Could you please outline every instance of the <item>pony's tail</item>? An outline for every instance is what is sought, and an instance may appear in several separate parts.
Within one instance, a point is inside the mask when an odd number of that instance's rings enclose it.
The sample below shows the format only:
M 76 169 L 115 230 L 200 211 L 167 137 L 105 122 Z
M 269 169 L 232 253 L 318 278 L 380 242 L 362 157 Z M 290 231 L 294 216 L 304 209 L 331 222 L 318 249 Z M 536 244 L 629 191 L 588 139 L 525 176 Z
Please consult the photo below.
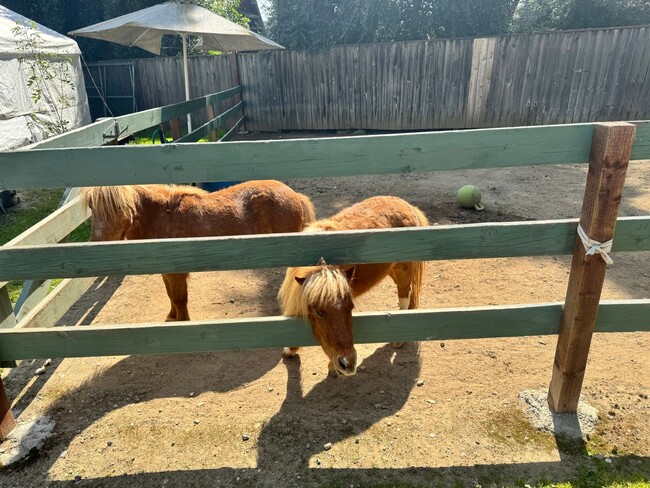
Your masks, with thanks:
M 310 199 L 305 195 L 297 192 L 303 211 L 303 227 L 305 227 L 316 220 L 316 215 L 314 206 Z
M 419 301 L 423 280 L 425 265 L 424 260 L 419 262 L 413 262 L 413 272 L 411 284 L 411 292 L 409 302 L 409 309 L 415 309 L 419 308 Z M 428 226 L 429 224 L 428 220 L 424 214 L 419 208 L 412 206 L 414 212 L 418 221 L 418 226 Z
M 419 309 L 419 301 L 421 289 L 422 287 L 425 263 L 423 260 L 418 262 L 412 262 L 413 270 L 411 284 L 411 291 L 409 301 L 409 309 Z

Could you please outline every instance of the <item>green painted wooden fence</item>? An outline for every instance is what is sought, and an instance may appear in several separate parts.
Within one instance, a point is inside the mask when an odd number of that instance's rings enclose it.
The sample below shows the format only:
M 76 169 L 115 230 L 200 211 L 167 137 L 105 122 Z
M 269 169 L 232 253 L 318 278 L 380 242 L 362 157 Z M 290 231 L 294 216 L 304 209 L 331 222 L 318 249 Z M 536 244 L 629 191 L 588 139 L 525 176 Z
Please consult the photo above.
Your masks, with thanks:
M 309 328 L 299 320 L 279 317 L 193 322 L 178 324 L 130 324 L 84 327 L 54 327 L 59 319 L 92 282 L 94 276 L 257 268 L 313 264 L 322 256 L 331 264 L 569 254 L 575 253 L 577 220 L 497 223 L 329 233 L 325 235 L 295 234 L 69 244 L 56 244 L 88 216 L 77 197 L 39 225 L 0 248 L 0 280 L 67 278 L 60 287 L 17 321 L 0 281 L 0 327 L 0 361 L 44 357 L 73 357 L 120 354 L 144 354 L 309 345 L 315 344 Z M 591 155 L 594 124 L 336 138 L 210 144 L 181 143 L 152 146 L 96 147 L 112 136 L 180 118 L 188 111 L 207 106 L 239 93 L 239 87 L 211 96 L 96 124 L 41 144 L 38 148 L 0 153 L 0 189 L 85 186 L 360 175 L 555 164 L 587 163 Z M 355 319 L 356 342 L 406 341 L 516 336 L 558 333 L 563 304 L 525 304 L 517 306 L 485 307 L 358 314 Z M 650 299 L 601 303 L 595 330 L 605 332 L 650 330 Z M 614 252 L 650 251 L 650 216 L 621 218 L 617 222 Z M 244 119 L 241 102 L 178 141 L 198 140 L 229 118 L 237 120 L 223 139 L 229 138 Z M 650 159 L 650 123 L 637 122 L 632 159 Z M 7 401 L 0 404 L 3 426 L 12 420 Z M 634 129 L 623 123 L 628 134 L 627 149 Z
M 0 153 L 0 189 L 168 182 L 355 175 L 550 164 L 586 163 L 590 153 L 593 124 L 575 125 L 318 139 L 210 144 L 173 144 L 148 146 L 53 148 Z M 495 223 L 404 229 L 340 232 L 317 236 L 296 234 L 47 245 L 60 237 L 19 241 L 0 249 L 0 280 L 17 279 L 74 278 L 65 283 L 70 287 L 79 279 L 89 280 L 94 276 L 252 268 L 313 264 L 322 255 L 331 263 L 348 263 L 572 254 L 577 220 Z M 280 346 L 285 343 L 312 345 L 311 333 L 298 320 L 270 318 L 204 323 L 194 321 L 182 326 L 152 325 L 41 329 L 53 326 L 61 313 L 47 312 L 58 300 L 52 299 L 50 305 L 34 312 L 17 328 L 0 331 L 0 359 L 129 353 L 180 352 L 185 350 Z M 359 315 L 359 341 L 364 342 L 557 333 L 559 305 L 531 306 L 514 307 Z M 599 330 L 650 330 L 647 300 L 607 304 L 608 315 L 600 316 Z M 614 251 L 650 251 L 650 217 L 619 218 Z M 650 124 L 638 122 L 633 158 L 650 158 Z M 179 116 L 178 109 L 156 110 L 145 116 L 157 123 L 170 114 Z M 520 325 L 495 330 L 495 322 L 504 323 L 503 314 L 513 314 L 506 322 Z M 76 202 L 57 217 L 64 223 L 71 211 L 80 212 Z M 206 123 L 193 137 L 209 132 L 214 127 Z M 136 113 L 128 124 L 144 123 Z M 197 347 L 200 336 L 212 338 Z M 246 331 L 254 331 L 253 338 L 246 338 Z M 382 332 L 384 324 L 397 324 Z M 63 226 L 61 236 L 70 230 Z M 101 133 L 93 128 L 94 137 Z M 152 258 L 163 255 L 170 259 Z
M 131 134 L 169 122 L 200 110 L 210 109 L 214 111 L 214 107 L 241 94 L 241 87 L 237 86 L 220 92 L 195 99 L 124 116 L 98 121 L 92 124 L 31 145 L 13 152 L 11 158 L 18 154 L 33 154 L 36 150 L 77 147 L 90 148 L 117 142 L 127 134 Z M 25 283 L 20 299 L 14 310 L 7 294 L 6 283 L 0 280 L 0 328 L 11 328 L 19 324 L 30 324 L 38 322 L 56 323 L 73 303 L 87 290 L 94 280 L 88 277 L 78 280 L 65 280 L 47 297 L 51 281 L 43 281 L 39 278 Z M 52 214 L 5 245 L 5 249 L 23 246 L 46 245 L 63 241 L 69 234 L 90 216 L 89 211 L 83 207 L 74 187 L 65 204 Z M 243 121 L 243 102 L 239 101 L 236 105 L 218 115 L 208 122 L 210 128 L 225 128 L 230 129 L 221 140 L 228 140 Z M 199 140 L 205 133 L 201 127 L 184 137 Z M 14 174 L 21 172 L 10 162 L 2 174 Z M 70 187 L 79 186 L 65 184 L 58 186 Z M 12 188 L 26 188 L 16 184 Z M 229 124 L 236 116 L 237 122 Z

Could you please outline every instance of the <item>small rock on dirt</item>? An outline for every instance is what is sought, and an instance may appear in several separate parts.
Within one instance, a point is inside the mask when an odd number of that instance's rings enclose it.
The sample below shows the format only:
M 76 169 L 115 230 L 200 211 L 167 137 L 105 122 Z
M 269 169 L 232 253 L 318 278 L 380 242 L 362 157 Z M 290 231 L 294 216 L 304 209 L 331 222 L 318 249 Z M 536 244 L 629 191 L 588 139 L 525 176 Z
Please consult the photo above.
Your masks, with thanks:
M 416 386 L 420 387 L 424 385 L 424 380 L 418 380 L 416 384 Z
M 574 414 L 555 414 L 548 408 L 547 398 L 548 392 L 541 390 L 524 390 L 519 395 L 525 413 L 534 428 L 538 430 L 549 432 L 569 438 L 581 438 L 586 435 L 594 432 L 598 419 L 598 413 L 596 409 L 587 403 L 581 398 L 578 407 L 577 416 Z
M 24 459 L 42 448 L 46 440 L 53 434 L 55 423 L 52 419 L 42 416 L 33 421 L 24 423 L 18 423 L 14 429 L 2 443 L 3 452 L 0 456 L 0 466 L 8 466 Z
M 244 441 L 248 441 L 250 438 L 251 437 L 247 434 L 242 434 L 242 440 Z
M 328 443 L 324 444 L 323 448 L 326 450 L 330 450 L 332 446 L 332 444 L 331 443 Z
M 45 367 L 40 367 L 34 371 L 34 375 L 37 376 L 42 375 L 46 372 Z

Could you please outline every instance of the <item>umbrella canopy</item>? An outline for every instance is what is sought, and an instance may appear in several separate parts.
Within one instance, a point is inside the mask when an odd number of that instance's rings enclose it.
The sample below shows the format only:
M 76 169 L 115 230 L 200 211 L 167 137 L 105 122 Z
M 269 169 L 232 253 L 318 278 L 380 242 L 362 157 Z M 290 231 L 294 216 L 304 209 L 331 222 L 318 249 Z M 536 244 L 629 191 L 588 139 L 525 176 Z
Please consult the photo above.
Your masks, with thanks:
M 69 32 L 69 34 L 110 41 L 131 47 L 136 46 L 155 54 L 160 54 L 162 35 L 171 35 L 194 34 L 202 37 L 202 49 L 218 50 L 227 52 L 272 49 L 282 49 L 282 46 L 266 38 L 199 6 L 187 3 L 167 2 Z
M 197 5 L 181 2 L 168 2 L 147 8 L 70 32 L 70 34 L 113 42 L 131 47 L 136 46 L 156 54 L 160 54 L 162 37 L 166 35 L 181 35 L 183 43 L 183 57 L 186 101 L 190 99 L 188 58 L 187 57 L 187 34 L 202 36 L 201 48 L 228 52 L 270 49 L 284 49 L 282 46 L 266 38 Z M 188 130 L 191 131 L 191 115 L 187 114 Z

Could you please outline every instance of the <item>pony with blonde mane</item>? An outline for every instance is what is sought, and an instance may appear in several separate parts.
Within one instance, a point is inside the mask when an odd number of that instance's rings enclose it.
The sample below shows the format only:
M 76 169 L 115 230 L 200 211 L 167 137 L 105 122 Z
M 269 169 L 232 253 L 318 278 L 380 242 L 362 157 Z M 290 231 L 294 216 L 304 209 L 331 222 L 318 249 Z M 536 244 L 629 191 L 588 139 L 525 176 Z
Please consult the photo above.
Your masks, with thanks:
M 283 183 L 272 180 L 262 180 L 243 183 L 212 193 L 190 186 L 159 185 L 90 187 L 82 190 L 83 201 L 92 211 L 92 241 L 195 237 L 298 232 L 316 219 L 313 205 L 307 196 L 296 192 Z M 161 275 L 172 306 L 166 321 L 190 320 L 187 304 L 187 273 Z
M 328 366 L 329 372 L 341 375 L 352 375 L 356 373 L 357 354 L 354 346 L 352 314 L 355 298 L 369 290 L 383 280 L 386 276 L 390 276 L 397 286 L 399 309 L 415 309 L 419 307 L 419 298 L 424 272 L 424 262 L 379 263 L 330 266 L 323 261 L 316 266 L 288 268 L 278 296 L 284 315 L 301 317 L 310 322 L 314 335 L 330 360 Z M 330 218 L 314 222 L 302 232 L 315 232 L 428 226 L 428 220 L 418 208 L 397 197 L 381 196 L 368 199 L 347 208 Z M 284 350 L 285 358 L 297 354 L 299 348 L 291 347 Z M 398 348 L 402 343 L 393 343 Z

